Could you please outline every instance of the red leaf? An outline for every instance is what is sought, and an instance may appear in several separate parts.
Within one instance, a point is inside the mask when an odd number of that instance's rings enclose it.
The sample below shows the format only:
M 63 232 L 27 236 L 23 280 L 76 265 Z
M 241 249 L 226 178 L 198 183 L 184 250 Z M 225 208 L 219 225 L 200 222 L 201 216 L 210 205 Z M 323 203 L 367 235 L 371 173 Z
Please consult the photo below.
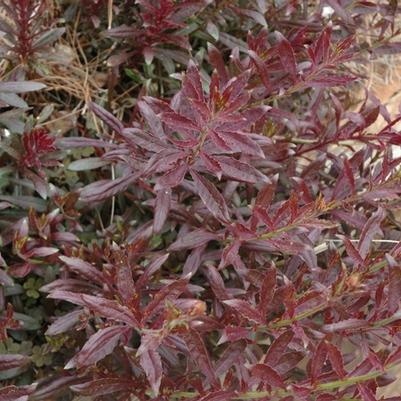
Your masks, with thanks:
M 273 341 L 268 350 L 264 359 L 264 363 L 270 366 L 276 366 L 281 357 L 287 350 L 287 348 L 292 339 L 294 335 L 292 331 L 286 331 Z
M 362 258 L 364 258 L 367 256 L 371 242 L 373 238 L 380 230 L 380 225 L 382 221 L 383 221 L 385 217 L 385 213 L 383 209 L 379 208 L 376 213 L 372 215 L 366 223 L 362 231 L 360 236 L 359 247 L 359 252 Z
M 224 60 L 219 50 L 214 46 L 210 43 L 208 43 L 208 56 L 209 62 L 217 71 L 223 82 L 226 82 L 228 79 Z
M 161 358 L 159 354 L 156 350 L 152 349 L 148 349 L 140 354 L 140 363 L 152 388 L 153 395 L 157 397 L 159 392 L 163 371 L 162 365 Z
M 90 396 L 99 396 L 113 393 L 122 391 L 126 392 L 130 392 L 136 388 L 136 384 L 134 381 L 122 378 L 101 378 L 80 384 L 69 386 L 73 391 L 83 395 Z
M 344 174 L 347 178 L 350 184 L 351 188 L 354 193 L 355 190 L 355 181 L 353 171 L 352 172 L 352 167 L 348 159 L 344 159 Z
M 331 38 L 332 28 L 330 27 L 326 27 L 322 32 L 317 40 L 314 44 L 314 49 L 315 59 L 313 60 L 315 64 L 319 63 L 320 62 L 324 63 L 327 62 L 329 57 L 331 44 Z
M 344 368 L 344 364 L 342 355 L 338 348 L 334 345 L 330 343 L 326 343 L 326 347 L 328 351 L 328 357 L 332 366 L 334 370 L 340 378 L 344 378 L 347 374 Z
M 229 244 L 224 248 L 223 252 L 218 269 L 220 270 L 225 268 L 226 266 L 235 264 L 239 257 L 239 250 L 241 246 L 241 241 L 237 240 L 233 240 L 235 241 Z
M 74 257 L 59 256 L 59 259 L 65 263 L 68 267 L 68 268 L 79 276 L 83 277 L 100 284 L 104 284 L 104 278 L 103 273 L 98 270 L 97 268 L 86 262 L 78 258 Z
M 190 120 L 183 116 L 179 114 L 172 111 L 170 112 L 164 112 L 162 115 L 162 121 L 172 128 L 177 131 L 183 130 L 186 131 L 198 131 L 202 130 L 190 121 Z
M 84 311 L 80 308 L 58 318 L 50 325 L 45 333 L 46 335 L 51 336 L 60 334 L 65 333 L 69 330 L 76 324 L 80 321 L 80 316 L 84 314 Z
M 163 303 L 167 300 L 172 300 L 178 298 L 181 294 L 187 287 L 187 280 L 181 279 L 182 280 L 175 281 L 168 285 L 164 287 L 158 292 L 156 294 L 146 307 L 143 315 L 143 319 L 148 319 L 158 312 Z
M 243 300 L 236 299 L 233 299 L 229 300 L 224 300 L 223 303 L 231 307 L 232 308 L 244 318 L 250 321 L 257 322 L 255 323 L 263 324 L 264 320 L 259 311 L 255 309 L 247 302 Z
M 389 261 L 390 258 L 389 269 L 389 274 L 388 295 L 388 301 L 387 305 L 389 313 L 392 314 L 398 310 L 401 298 L 401 267 L 397 263 L 390 255 L 386 255 L 386 259 Z
M 92 112 L 93 112 L 104 122 L 111 128 L 116 132 L 120 134 L 122 133 L 124 127 L 122 123 L 115 117 L 109 112 L 100 106 L 92 102 L 91 102 L 89 106 Z
M 231 342 L 235 342 L 244 339 L 248 339 L 251 333 L 251 330 L 247 328 L 243 327 L 235 327 L 229 326 L 225 328 L 221 337 L 218 344 L 222 344 L 227 341 Z
M 11 369 L 20 368 L 25 366 L 30 363 L 30 358 L 24 355 L 14 354 L 7 354 L 5 355 L 0 355 L 0 371 L 3 371 Z
M 198 229 L 180 237 L 169 247 L 169 251 L 177 251 L 199 247 L 206 244 L 211 241 L 219 238 L 216 234 L 207 231 L 203 229 Z
M 213 216 L 220 220 L 227 223 L 230 219 L 228 208 L 224 199 L 222 195 L 212 183 L 206 179 L 196 172 L 192 170 L 190 173 L 192 177 L 199 195 L 206 207 L 211 212 Z
M 215 368 L 216 376 L 220 377 L 223 375 L 227 374 L 233 365 L 237 365 L 244 362 L 244 354 L 246 347 L 246 342 L 240 341 L 242 342 L 236 342 L 229 345 L 225 348 L 224 352 L 220 355 Z
M 365 266 L 365 263 L 363 259 L 358 251 L 349 239 L 345 237 L 342 237 L 343 242 L 348 255 L 350 256 L 356 265 L 357 266 L 362 265 L 360 266 Z
M 188 169 L 187 165 L 183 163 L 177 166 L 166 173 L 157 180 L 157 184 L 156 189 L 161 188 L 172 188 L 180 184 L 183 180 Z
M 253 156 L 261 158 L 266 158 L 262 150 L 258 144 L 246 133 L 234 132 L 225 132 L 220 134 L 226 143 L 230 145 L 231 149 L 237 151 Z
M 239 75 L 232 78 L 227 83 L 224 87 L 222 95 L 223 99 L 227 99 L 227 107 L 232 107 L 232 104 L 236 102 L 244 93 L 250 76 L 250 71 L 245 71 Z
M 231 149 L 229 145 L 227 143 L 223 135 L 223 134 L 218 131 L 210 129 L 209 128 L 207 136 L 212 140 L 217 147 L 221 149 L 226 151 L 230 151 Z
M 141 113 L 149 127 L 151 132 L 160 138 L 164 137 L 164 130 L 159 116 L 157 116 L 155 112 L 152 109 L 147 103 L 143 101 L 138 101 L 137 105 Z
M 182 273 L 181 278 L 187 277 L 191 277 L 196 273 L 202 262 L 202 257 L 205 251 L 206 245 L 201 245 L 203 246 L 195 247 L 191 252 L 187 258 L 184 264 Z
M 358 390 L 361 396 L 363 401 L 377 401 L 377 399 L 375 395 L 370 389 L 370 388 L 363 384 L 358 384 Z
M 311 371 L 311 377 L 313 382 L 315 382 L 321 373 L 323 367 L 327 357 L 327 349 L 325 341 L 320 341 L 320 342 L 316 348 L 312 358 L 311 359 L 311 363 L 310 367 Z
M 297 366 L 302 359 L 304 359 L 304 353 L 300 351 L 299 352 L 295 351 L 291 351 L 283 354 L 278 363 L 274 368 L 280 375 L 284 376 Z
M 130 302 L 136 294 L 135 287 L 133 279 L 131 266 L 128 260 L 124 260 L 120 261 L 122 262 L 117 264 L 116 281 L 117 286 L 119 295 L 124 302 L 126 304 Z
M 255 51 L 249 50 L 248 53 L 250 57 L 255 65 L 257 71 L 262 81 L 262 82 L 267 90 L 271 90 L 272 88 L 269 77 L 268 70 L 264 62 Z
M 56 150 L 55 143 L 55 139 L 49 135 L 49 133 L 46 129 L 42 128 L 36 128 L 29 132 L 25 132 L 22 139 L 25 153 L 24 153 L 22 161 L 25 166 L 30 167 L 40 167 L 41 163 L 39 157 L 40 156 Z
M 194 62 L 190 59 L 188 66 L 186 74 L 183 83 L 183 89 L 190 98 L 197 100 L 201 102 L 204 102 L 203 88 L 200 74 L 198 69 Z
M 393 365 L 394 363 L 398 363 L 401 359 L 401 346 L 399 346 L 388 356 L 384 364 L 384 366 L 388 366 L 386 367 Z
M 140 327 L 139 323 L 129 308 L 119 304 L 115 301 L 100 297 L 66 291 L 57 290 L 49 294 L 47 298 L 60 299 L 79 305 L 84 306 L 96 313 L 111 320 L 123 322 L 131 327 L 136 328 Z
M 126 190 L 128 186 L 139 178 L 139 174 L 128 174 L 128 175 L 118 178 L 114 180 L 103 180 L 95 182 L 84 187 L 80 192 L 80 198 L 82 201 L 87 203 L 99 201 L 112 197 L 118 193 Z
M 269 179 L 258 170 L 253 167 L 247 163 L 242 162 L 233 158 L 224 156 L 219 156 L 215 159 L 220 163 L 221 169 L 224 175 L 234 180 L 251 183 L 263 182 L 268 183 Z
M 154 233 L 159 233 L 162 229 L 167 218 L 170 209 L 171 195 L 171 191 L 168 189 L 162 189 L 157 191 L 156 198 L 155 206 L 154 217 L 153 229 Z
M 305 80 L 305 85 L 314 88 L 319 89 L 337 86 L 343 86 L 348 84 L 357 78 L 350 76 L 344 76 L 324 74 L 319 74 L 321 75 L 315 76 L 311 79 Z
M 274 387 L 285 388 L 285 384 L 283 380 L 279 374 L 272 368 L 268 365 L 264 364 L 257 364 L 251 369 L 251 373 L 253 377 L 260 379 L 264 383 L 268 384 L 269 386 Z
M 207 265 L 206 275 L 209 281 L 213 291 L 217 298 L 221 301 L 226 299 L 229 298 L 228 294 L 225 287 L 224 282 L 222 278 L 216 268 L 212 265 Z
M 266 185 L 259 191 L 256 198 L 255 205 L 260 207 L 264 209 L 268 209 L 270 206 L 274 198 L 276 191 L 277 180 L 274 180 L 273 182 Z
M 274 292 L 276 285 L 276 268 L 271 268 L 266 271 L 262 283 L 259 294 L 260 299 L 259 301 L 258 308 L 263 318 L 265 318 L 269 307 L 271 304 L 273 298 Z
M 289 41 L 280 33 L 276 31 L 276 35 L 279 41 L 278 46 L 278 54 L 282 65 L 285 71 L 289 73 L 293 80 L 296 81 L 297 75 L 297 66 L 294 51 Z
M 147 284 L 148 281 L 151 276 L 158 270 L 159 270 L 168 258 L 169 257 L 169 253 L 166 254 L 158 257 L 153 260 L 146 268 L 142 275 L 140 276 L 135 285 L 137 291 Z
M 345 320 L 330 324 L 326 324 L 321 327 L 321 331 L 328 333 L 332 333 L 345 330 L 356 330 L 369 326 L 369 322 L 365 320 L 359 319 L 347 319 L 349 320 Z
M 36 387 L 36 385 L 27 386 L 21 387 L 17 387 L 13 385 L 9 386 L 6 386 L 2 388 L 0 388 L 0 401 L 28 401 L 29 397 L 34 391 Z
M 112 353 L 119 341 L 121 336 L 127 332 L 127 326 L 112 326 L 100 330 L 90 337 L 81 350 L 65 367 L 65 369 L 70 369 L 76 366 L 79 368 L 87 367 L 95 364 L 106 356 Z
M 208 382 L 208 384 L 215 385 L 217 381 L 214 369 L 207 350 L 203 340 L 199 333 L 191 329 L 185 336 L 185 341 L 189 350 L 189 353 L 194 362 L 205 376 Z
M 206 168 L 212 173 L 219 179 L 221 179 L 221 168 L 219 163 L 212 157 L 206 153 L 202 151 L 199 154 Z

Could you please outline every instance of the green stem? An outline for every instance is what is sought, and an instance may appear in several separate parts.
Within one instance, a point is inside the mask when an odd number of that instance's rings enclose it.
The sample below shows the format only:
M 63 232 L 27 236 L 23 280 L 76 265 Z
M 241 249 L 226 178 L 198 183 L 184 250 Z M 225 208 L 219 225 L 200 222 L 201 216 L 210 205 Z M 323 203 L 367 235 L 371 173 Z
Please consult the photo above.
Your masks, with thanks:
M 340 388 L 349 386 L 375 379 L 386 373 L 385 371 L 378 370 L 362 375 L 349 377 L 339 380 L 319 384 L 311 388 L 312 392 L 335 390 Z M 248 391 L 231 398 L 233 400 L 244 400 L 259 399 L 267 397 L 271 398 L 275 396 L 282 397 L 293 395 L 292 391 L 290 389 L 286 390 L 280 390 L 282 389 L 273 392 L 267 391 Z M 199 392 L 178 392 L 170 395 L 171 399 L 189 398 L 199 396 Z M 344 398 L 340 401 L 358 401 L 357 399 L 351 398 Z M 388 365 L 386 371 L 392 368 L 396 365 Z
M 298 321 L 311 316 L 324 310 L 328 305 L 326 303 L 322 303 L 324 304 L 319 305 L 314 308 L 305 311 L 295 316 L 291 319 L 287 319 L 281 320 L 275 323 L 273 323 L 267 326 L 267 328 L 270 328 L 275 329 L 291 325 L 293 322 Z

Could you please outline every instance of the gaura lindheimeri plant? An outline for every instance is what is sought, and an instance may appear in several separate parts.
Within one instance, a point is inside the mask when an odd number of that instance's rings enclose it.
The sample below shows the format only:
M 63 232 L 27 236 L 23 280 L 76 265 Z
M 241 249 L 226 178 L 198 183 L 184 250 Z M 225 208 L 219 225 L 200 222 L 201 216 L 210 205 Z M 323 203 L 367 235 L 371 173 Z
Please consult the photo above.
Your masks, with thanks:
M 74 400 L 192 401 L 274 400 L 281 401 L 399 401 L 400 396 L 384 397 L 382 390 L 394 381 L 401 362 L 401 258 L 399 213 L 401 188 L 399 115 L 393 117 L 368 88 L 357 105 L 349 103 L 349 93 L 362 83 L 357 64 L 366 60 L 366 52 L 373 56 L 398 50 L 397 5 L 332 1 L 318 2 L 208 2 L 138 1 L 134 9 L 145 23 L 142 36 L 135 36 L 138 74 L 144 79 L 131 109 L 116 106 L 130 89 L 122 78 L 105 97 L 96 96 L 80 114 L 76 128 L 63 137 L 53 134 L 38 117 L 35 126 L 18 137 L 19 148 L 3 156 L 18 172 L 6 182 L 21 185 L 13 195 L 0 195 L 2 240 L 4 247 L 0 260 L 1 306 L 0 335 L 7 351 L 0 355 L 0 378 L 5 381 L 0 401 Z M 186 51 L 186 58 L 176 59 L 172 77 L 149 57 L 149 51 Z M 36 331 L 32 351 L 12 350 L 10 339 L 22 345 Z M 373 33 L 370 43 L 365 43 L 357 24 L 363 20 Z M 187 16 L 183 5 L 196 7 L 196 14 Z M 42 317 L 39 323 L 24 312 L 28 309 Z M 126 15 L 117 14 L 115 24 L 125 23 Z M 114 64 L 113 80 L 120 72 Z

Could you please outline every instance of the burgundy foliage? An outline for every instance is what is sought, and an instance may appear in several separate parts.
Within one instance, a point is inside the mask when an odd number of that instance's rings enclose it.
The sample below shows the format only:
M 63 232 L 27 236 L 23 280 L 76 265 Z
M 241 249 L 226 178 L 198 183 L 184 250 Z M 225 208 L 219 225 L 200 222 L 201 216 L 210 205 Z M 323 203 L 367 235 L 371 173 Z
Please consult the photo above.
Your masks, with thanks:
M 40 378 L 38 386 L 8 381 L 0 391 L 0 401 L 72 399 L 74 393 L 95 400 L 216 401 L 253 399 L 291 401 L 377 400 L 377 391 L 395 380 L 390 371 L 401 360 L 401 259 L 399 211 L 401 158 L 394 154 L 394 144 L 400 145 L 399 115 L 393 117 L 367 88 L 364 99 L 354 108 L 347 101 L 347 91 L 362 80 L 355 65 L 365 60 L 367 44 L 360 41 L 358 25 L 367 15 L 378 38 L 369 51 L 372 56 L 399 50 L 395 19 L 399 11 L 394 3 L 350 2 L 333 0 L 309 4 L 297 1 L 245 2 L 205 1 L 137 1 L 134 10 L 142 24 L 120 25 L 106 31 L 106 37 L 123 39 L 125 48 L 114 55 L 113 73 L 121 66 L 152 66 L 173 83 L 161 94 L 143 85 L 131 111 L 116 116 L 111 107 L 92 102 L 86 106 L 102 129 L 91 137 L 85 129 L 57 138 L 44 127 L 28 129 L 8 152 L 19 173 L 31 183 L 31 195 L 0 196 L 0 212 L 12 207 L 22 212 L 16 215 L 8 214 L 0 230 L 5 259 L 0 255 L 0 298 L 4 312 L 0 319 L 0 340 L 29 329 L 12 292 L 13 284 L 31 276 L 43 279 L 44 309 L 58 312 L 46 317 L 44 338 L 64 340 L 65 353 L 49 379 Z M 69 190 L 50 184 L 64 156 L 90 146 L 96 157 L 79 156 L 69 167 L 79 174 L 79 182 Z M 20 353 L 0 355 L 0 372 L 29 370 L 30 358 Z M 168 52 L 179 73 L 164 74 L 170 62 L 160 58 Z M 101 16 L 106 13 L 107 5 L 98 0 L 92 5 Z M 321 13 L 327 5 L 334 12 L 329 22 Z M 195 53 L 202 47 L 204 58 Z M 382 128 L 374 124 L 382 118 Z

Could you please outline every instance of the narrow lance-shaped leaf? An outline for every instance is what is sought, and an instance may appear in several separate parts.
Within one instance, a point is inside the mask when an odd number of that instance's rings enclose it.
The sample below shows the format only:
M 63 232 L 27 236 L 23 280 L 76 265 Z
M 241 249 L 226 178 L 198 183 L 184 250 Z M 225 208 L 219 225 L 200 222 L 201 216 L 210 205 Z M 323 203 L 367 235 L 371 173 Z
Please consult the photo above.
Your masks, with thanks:
M 296 60 L 295 56 L 294 51 L 289 41 L 280 33 L 276 31 L 276 35 L 278 40 L 278 53 L 281 63 L 283 67 L 290 75 L 294 81 L 296 81 L 297 73 L 297 69 Z
M 162 229 L 167 218 L 170 209 L 171 197 L 171 189 L 161 189 L 157 191 L 155 205 L 154 220 L 153 227 L 154 233 L 159 233 Z
M 355 190 L 355 181 L 354 174 L 352 170 L 352 167 L 348 159 L 344 159 L 344 175 L 348 180 L 350 184 L 351 188 L 354 193 Z
M 161 289 L 148 304 L 144 312 L 144 319 L 148 319 L 154 315 L 164 303 L 166 299 L 171 300 L 178 298 L 185 289 L 187 285 L 187 280 L 181 279 L 170 284 Z
M 152 133 L 156 135 L 160 138 L 163 138 L 165 135 L 163 127 L 160 118 L 152 109 L 147 103 L 143 101 L 139 101 L 138 103 L 138 107 L 141 113 L 149 127 Z
M 178 131 L 181 129 L 181 130 L 188 131 L 199 131 L 199 128 L 188 119 L 185 117 L 179 114 L 172 111 L 170 112 L 166 112 L 162 114 L 162 121 L 172 128 Z
M 365 320 L 352 318 L 352 319 L 343 320 L 341 321 L 329 324 L 326 324 L 321 327 L 321 330 L 326 333 L 332 333 L 341 331 L 346 330 L 357 330 L 361 328 L 365 327 L 369 325 L 369 322 Z
M 270 82 L 269 74 L 268 73 L 268 69 L 259 55 L 255 52 L 251 50 L 248 51 L 250 57 L 254 63 L 258 72 L 260 78 L 267 90 L 271 90 L 272 86 Z
M 92 102 L 89 106 L 91 110 L 92 111 L 105 123 L 113 130 L 118 133 L 121 134 L 123 130 L 124 127 L 122 123 L 115 117 L 109 112 L 102 107 Z
M 400 304 L 401 296 L 401 268 L 391 255 L 387 254 L 386 257 L 388 264 L 388 300 L 387 305 L 389 313 L 395 313 L 398 309 Z
M 249 303 L 243 300 L 235 299 L 231 299 L 233 300 L 227 300 L 223 301 L 223 303 L 231 307 L 243 317 L 248 320 L 257 323 L 261 324 L 265 321 L 261 315 L 258 310 L 254 309 Z
M 185 163 L 181 163 L 170 170 L 158 179 L 156 189 L 160 189 L 159 188 L 163 189 L 167 188 L 168 189 L 172 188 L 178 185 L 183 181 L 188 169 L 188 167 Z
M 22 93 L 40 90 L 47 87 L 43 84 L 42 83 L 29 81 L 13 82 L 9 81 L 10 82 L 6 82 L 2 81 L 4 82 L 0 82 L 0 93 Z
M 360 266 L 365 266 L 365 262 L 358 251 L 353 244 L 349 239 L 345 237 L 341 237 L 343 241 L 347 253 L 351 258 L 356 265 L 357 266 L 362 265 Z
M 65 263 L 71 271 L 78 274 L 79 276 L 83 276 L 100 284 L 104 284 L 104 278 L 103 273 L 99 271 L 96 267 L 80 259 L 75 257 L 59 256 L 59 259 Z
M 275 286 L 276 286 L 276 268 L 270 268 L 265 274 L 260 290 L 259 295 L 259 301 L 258 308 L 263 318 L 265 318 L 270 304 L 273 298 Z
M 148 349 L 140 354 L 140 363 L 142 367 L 151 386 L 154 396 L 158 396 L 163 372 L 161 358 L 159 354 L 156 350 L 152 349 Z
M 339 349 L 334 345 L 330 343 L 327 343 L 326 345 L 328 352 L 328 357 L 332 366 L 334 370 L 340 378 L 344 378 L 346 376 L 346 372 L 344 368 L 344 366 L 343 357 Z
M 260 379 L 263 383 L 267 384 L 272 387 L 286 388 L 284 382 L 280 375 L 271 367 L 265 364 L 256 364 L 251 371 L 253 377 Z
M 363 401 L 377 401 L 377 399 L 375 395 L 372 391 L 367 385 L 363 384 L 358 384 L 358 390 L 361 396 Z
M 364 227 L 360 236 L 359 247 L 359 252 L 364 259 L 367 256 L 370 245 L 373 238 L 380 230 L 380 225 L 382 221 L 383 221 L 385 217 L 385 213 L 383 209 L 379 208 L 376 213 L 371 216 Z
M 206 179 L 196 172 L 192 170 L 191 175 L 193 179 L 200 197 L 207 208 L 211 212 L 213 216 L 223 221 L 229 221 L 230 219 L 228 208 L 224 199 L 222 195 L 212 183 Z
M 85 344 L 80 352 L 67 364 L 65 368 L 68 369 L 75 367 L 81 368 L 96 364 L 97 362 L 101 360 L 106 356 L 113 352 L 118 343 L 120 338 L 127 330 L 127 326 L 112 326 L 100 330 L 93 334 Z
M 146 285 L 149 279 L 155 272 L 159 270 L 169 257 L 169 253 L 166 253 L 166 254 L 158 257 L 153 260 L 146 268 L 143 274 L 140 276 L 135 285 L 135 287 L 137 291 L 145 285 Z
M 241 182 L 255 183 L 259 182 L 263 182 L 268 183 L 269 179 L 257 169 L 249 164 L 226 156 L 219 156 L 215 158 L 219 163 L 222 171 L 224 175 L 234 180 Z
M 261 158 L 265 158 L 265 155 L 260 147 L 250 136 L 245 133 L 233 132 L 225 132 L 220 134 L 230 146 L 237 149 L 244 154 L 247 154 L 252 156 Z
M 203 229 L 198 229 L 180 237 L 169 247 L 169 251 L 178 251 L 187 249 L 191 249 L 195 247 L 199 247 L 208 243 L 209 242 L 218 238 L 217 234 L 209 232 Z
M 292 331 L 286 331 L 276 338 L 270 346 L 268 350 L 264 359 L 264 363 L 270 366 L 274 367 L 278 362 L 286 350 L 294 335 Z
M 34 391 L 37 385 L 36 384 L 28 386 L 18 387 L 14 385 L 6 386 L 0 388 L 0 401 L 28 401 L 28 400 L 30 396 Z
M 129 304 L 129 302 L 136 296 L 135 286 L 133 278 L 131 266 L 128 259 L 123 259 L 121 263 L 117 265 L 116 283 L 119 292 L 119 296 L 121 297 L 125 304 Z
M 11 369 L 19 368 L 27 365 L 30 361 L 29 357 L 25 355 L 13 354 L 6 354 L 4 355 L 0 355 L 0 371 L 3 371 Z
M 96 169 L 107 165 L 111 163 L 98 157 L 91 157 L 73 161 L 68 166 L 68 170 L 73 171 L 86 171 Z
M 138 179 L 139 174 L 129 174 L 129 175 L 118 178 L 114 180 L 103 180 L 90 184 L 83 188 L 80 192 L 80 199 L 85 203 L 100 201 L 111 197 L 127 189 L 129 185 Z
M 51 336 L 60 334 L 65 333 L 72 328 L 76 324 L 80 321 L 80 316 L 85 314 L 84 313 L 83 309 L 77 309 L 62 316 L 57 318 L 54 322 L 50 325 L 45 333 L 46 335 Z
M 191 329 L 185 336 L 185 340 L 191 357 L 200 370 L 205 376 L 209 384 L 215 385 L 217 381 L 211 360 L 202 338 L 198 332 Z
M 316 381 L 321 373 L 322 369 L 327 358 L 327 349 L 325 341 L 323 340 L 324 341 L 320 341 L 313 354 L 313 356 L 311 359 L 311 363 L 310 367 L 312 382 Z
M 135 388 L 136 382 L 123 378 L 115 377 L 109 378 L 103 378 L 97 379 L 80 384 L 70 386 L 71 390 L 80 394 L 93 397 L 98 396 L 110 394 L 117 392 L 123 391 L 128 392 Z
M 56 290 L 49 294 L 48 298 L 64 300 L 79 305 L 84 306 L 103 317 L 113 320 L 123 322 L 134 328 L 138 328 L 140 327 L 139 323 L 131 311 L 126 307 L 117 303 L 116 301 L 107 299 L 101 297 L 82 294 L 59 290 Z
M 225 287 L 224 282 L 220 274 L 217 270 L 213 265 L 207 265 L 206 275 L 210 283 L 212 289 L 216 296 L 219 300 L 224 300 L 229 298 L 227 291 Z

